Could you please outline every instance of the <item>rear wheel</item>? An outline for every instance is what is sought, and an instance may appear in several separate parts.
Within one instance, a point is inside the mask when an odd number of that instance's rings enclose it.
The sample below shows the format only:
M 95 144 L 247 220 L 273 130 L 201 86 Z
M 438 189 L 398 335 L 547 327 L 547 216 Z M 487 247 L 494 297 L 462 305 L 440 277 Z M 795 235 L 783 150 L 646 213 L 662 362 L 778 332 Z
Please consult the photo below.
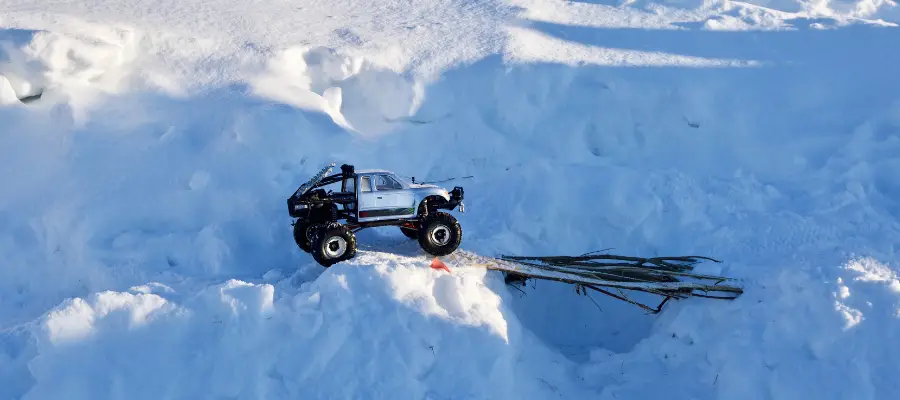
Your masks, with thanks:
M 332 224 L 321 229 L 318 235 L 315 236 L 312 245 L 312 255 L 316 262 L 327 268 L 337 263 L 351 259 L 355 256 L 357 249 L 357 242 L 354 234 L 347 226 L 340 224 Z
M 425 216 L 420 224 L 417 238 L 421 248 L 428 253 L 435 256 L 443 256 L 453 253 L 461 243 L 462 235 L 461 227 L 456 218 L 450 214 L 443 212 L 436 212 Z
M 310 252 L 310 246 L 311 244 L 308 235 L 308 231 L 311 225 L 307 222 L 302 222 L 298 220 L 294 225 L 293 230 L 293 235 L 296 243 L 301 250 L 308 253 Z

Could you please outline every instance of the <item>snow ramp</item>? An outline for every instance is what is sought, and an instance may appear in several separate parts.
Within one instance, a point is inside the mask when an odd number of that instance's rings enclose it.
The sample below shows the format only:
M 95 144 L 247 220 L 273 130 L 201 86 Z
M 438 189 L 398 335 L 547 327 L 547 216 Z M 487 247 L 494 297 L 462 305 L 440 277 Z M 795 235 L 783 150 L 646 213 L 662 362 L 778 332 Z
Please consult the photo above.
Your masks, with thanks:
M 507 304 L 509 293 L 482 268 L 455 268 L 452 274 L 427 268 L 427 258 L 395 256 L 379 253 L 362 253 L 357 259 L 328 269 L 314 280 L 295 287 L 291 277 L 256 283 L 233 280 L 191 290 L 178 290 L 162 285 L 147 284 L 123 292 L 107 291 L 67 301 L 27 327 L 37 338 L 32 351 L 38 354 L 27 364 L 35 383 L 23 399 L 168 398 L 431 398 L 516 398 L 581 397 L 586 395 L 562 367 L 572 364 L 562 356 L 546 349 L 520 324 Z

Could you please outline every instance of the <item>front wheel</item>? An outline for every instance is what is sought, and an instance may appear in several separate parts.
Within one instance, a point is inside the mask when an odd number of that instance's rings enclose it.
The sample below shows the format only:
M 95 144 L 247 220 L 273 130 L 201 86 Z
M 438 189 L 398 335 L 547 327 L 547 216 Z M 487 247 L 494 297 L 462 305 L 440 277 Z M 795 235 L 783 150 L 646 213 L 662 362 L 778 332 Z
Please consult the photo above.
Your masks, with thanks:
M 460 245 L 462 238 L 462 229 L 456 218 L 450 214 L 443 212 L 437 212 L 428 215 L 421 221 L 418 233 L 418 241 L 422 249 L 429 254 L 436 256 L 443 256 L 453 253 Z
M 324 267 L 327 268 L 337 263 L 351 259 L 355 256 L 357 249 L 357 243 L 354 233 L 345 225 L 336 224 L 333 226 L 323 228 L 320 234 L 316 236 L 312 244 L 312 255 L 315 261 Z

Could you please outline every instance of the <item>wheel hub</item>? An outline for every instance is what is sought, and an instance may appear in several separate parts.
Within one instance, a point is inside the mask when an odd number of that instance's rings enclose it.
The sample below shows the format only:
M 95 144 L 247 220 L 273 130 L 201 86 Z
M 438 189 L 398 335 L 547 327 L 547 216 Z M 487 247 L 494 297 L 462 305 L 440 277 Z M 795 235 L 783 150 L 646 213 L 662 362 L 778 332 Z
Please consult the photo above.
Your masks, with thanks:
M 447 226 L 443 225 L 438 225 L 431 231 L 430 238 L 432 242 L 440 246 L 446 245 L 450 241 L 451 235 L 450 230 Z
M 342 255 L 346 252 L 347 248 L 347 243 L 345 239 L 340 237 L 333 237 L 326 240 L 324 252 L 326 257 L 331 258 L 336 258 Z

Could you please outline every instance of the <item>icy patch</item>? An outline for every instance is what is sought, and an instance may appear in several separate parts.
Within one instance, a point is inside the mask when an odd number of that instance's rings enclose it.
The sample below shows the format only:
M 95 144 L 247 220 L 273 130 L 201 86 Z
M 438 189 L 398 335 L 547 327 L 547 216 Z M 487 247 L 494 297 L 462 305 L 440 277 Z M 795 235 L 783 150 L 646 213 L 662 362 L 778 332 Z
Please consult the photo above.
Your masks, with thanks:
M 846 268 L 859 274 L 853 281 L 865 282 L 885 285 L 890 291 L 900 294 L 900 279 L 897 272 L 886 265 L 879 262 L 871 258 L 862 258 L 849 263 Z
M 873 324 L 880 325 L 884 324 L 892 329 L 900 329 L 900 276 L 897 271 L 882 263 L 872 258 L 867 257 L 853 260 L 845 266 L 845 270 L 854 272 L 855 276 L 839 279 L 839 286 L 836 295 L 835 308 L 844 318 L 846 330 L 865 322 L 867 315 L 873 319 Z M 873 293 L 880 296 L 876 298 L 872 298 Z

